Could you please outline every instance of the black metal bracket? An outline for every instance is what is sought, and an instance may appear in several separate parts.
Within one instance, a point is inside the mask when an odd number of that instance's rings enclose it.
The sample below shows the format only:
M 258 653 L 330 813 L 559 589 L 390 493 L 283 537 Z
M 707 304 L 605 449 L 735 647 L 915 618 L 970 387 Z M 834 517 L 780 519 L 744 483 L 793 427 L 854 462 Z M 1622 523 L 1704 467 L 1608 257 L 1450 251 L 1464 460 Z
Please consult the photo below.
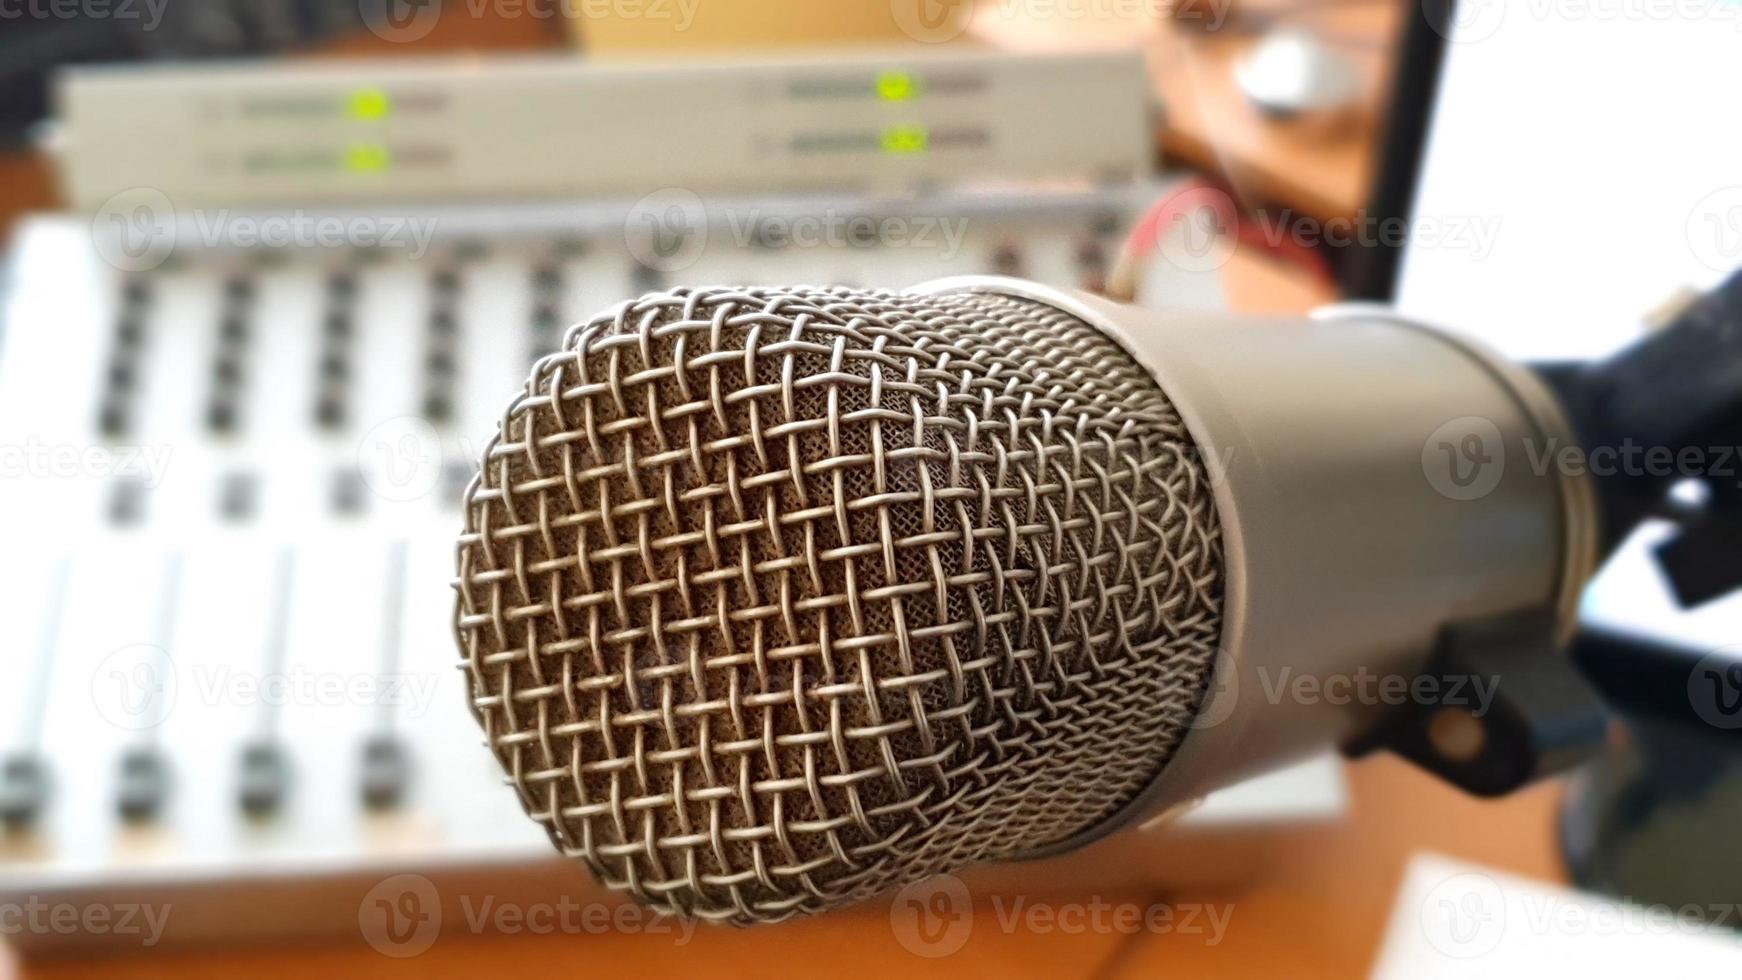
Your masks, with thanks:
M 1553 615 L 1535 611 L 1451 625 L 1443 631 L 1423 677 L 1433 680 L 1414 689 L 1434 694 L 1398 708 L 1385 722 L 1342 747 L 1353 758 L 1386 748 L 1472 794 L 1497 796 L 1586 760 L 1603 745 L 1608 719 L 1604 703 L 1556 640 Z
M 1593 363 L 1537 365 L 1538 374 L 1556 391 L 1579 438 L 1598 491 L 1604 546 L 1614 548 L 1643 520 L 1656 517 L 1675 524 L 1674 534 L 1655 551 L 1657 560 L 1683 606 L 1694 606 L 1742 587 L 1742 447 L 1742 271 L 1683 306 L 1660 329 L 1613 356 Z M 1685 480 L 1702 484 L 1704 500 L 1692 504 L 1671 501 L 1668 490 Z

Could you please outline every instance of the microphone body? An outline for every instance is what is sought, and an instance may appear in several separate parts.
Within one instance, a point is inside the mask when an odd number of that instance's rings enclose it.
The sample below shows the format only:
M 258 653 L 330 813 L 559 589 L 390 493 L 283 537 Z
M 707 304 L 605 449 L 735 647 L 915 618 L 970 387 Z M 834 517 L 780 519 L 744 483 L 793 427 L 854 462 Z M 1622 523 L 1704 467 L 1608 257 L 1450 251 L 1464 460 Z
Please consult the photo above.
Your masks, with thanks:
M 1065 852 L 1211 792 L 1333 746 L 1361 744 L 1397 707 L 1392 698 L 1325 697 L 1325 683 L 1410 682 L 1424 674 L 1448 628 L 1498 617 L 1541 615 L 1562 643 L 1571 638 L 1581 591 L 1597 566 L 1596 496 L 1586 476 L 1540 465 L 1554 447 L 1578 444 L 1565 414 L 1536 374 L 1475 342 L 1374 307 L 1333 307 L 1309 317 L 1252 317 L 1147 309 L 1004 277 L 959 277 L 916 286 L 915 293 L 978 291 L 1017 296 L 1067 311 L 1112 337 L 1144 366 L 1173 402 L 1208 465 L 1223 540 L 1224 598 L 1216 669 L 1188 732 L 1156 780 L 1119 816 L 1041 853 Z M 1310 697 L 1292 697 L 1289 688 L 1301 678 L 1311 679 Z
M 893 293 L 840 289 L 707 289 L 645 295 L 573 328 L 509 406 L 466 498 L 467 523 L 459 544 L 455 629 L 486 738 L 534 819 L 605 882 L 670 912 L 738 922 L 767 921 L 856 901 L 938 871 L 1068 850 L 1326 746 L 1368 744 L 1398 713 L 1385 699 L 1295 697 L 1294 680 L 1413 679 L 1432 669 L 1450 629 L 1522 616 L 1565 638 L 1597 555 L 1594 495 L 1582 475 L 1534 464 L 1574 438 L 1556 401 L 1532 374 L 1464 340 L 1379 313 L 1337 310 L 1315 318 L 1246 318 L 1146 310 L 1008 278 L 967 276 Z

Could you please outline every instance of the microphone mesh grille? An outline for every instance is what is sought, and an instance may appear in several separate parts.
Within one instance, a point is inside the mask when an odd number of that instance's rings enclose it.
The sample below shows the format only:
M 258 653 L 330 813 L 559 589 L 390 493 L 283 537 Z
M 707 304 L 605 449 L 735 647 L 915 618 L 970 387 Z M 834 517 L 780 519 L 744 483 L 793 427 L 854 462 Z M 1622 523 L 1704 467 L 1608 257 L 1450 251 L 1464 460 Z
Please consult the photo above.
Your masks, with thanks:
M 469 493 L 458 555 L 456 627 L 476 716 L 529 813 L 603 881 L 667 911 L 741 923 L 782 918 L 854 901 L 930 874 L 1031 851 L 1098 825 L 1135 796 L 1165 765 L 1204 694 L 1220 630 L 1222 547 L 1207 473 L 1170 400 L 1120 346 L 1077 318 L 1035 301 L 972 293 L 925 296 L 847 289 L 719 288 L 651 294 L 571 329 L 507 410 Z

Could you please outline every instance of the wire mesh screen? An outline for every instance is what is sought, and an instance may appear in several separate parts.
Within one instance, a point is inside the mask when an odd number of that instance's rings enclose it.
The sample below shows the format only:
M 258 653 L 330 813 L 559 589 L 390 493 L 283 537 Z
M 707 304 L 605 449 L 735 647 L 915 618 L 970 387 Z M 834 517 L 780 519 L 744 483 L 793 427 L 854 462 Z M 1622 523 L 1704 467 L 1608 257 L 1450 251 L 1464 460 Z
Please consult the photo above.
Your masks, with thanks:
M 572 329 L 508 408 L 468 496 L 458 559 L 456 627 L 478 721 L 530 814 L 604 882 L 671 912 L 741 923 L 777 919 L 855 901 L 922 876 L 1036 849 L 1099 824 L 1142 789 L 1167 761 L 1206 689 L 1220 627 L 1222 554 L 1207 472 L 1170 401 L 1123 349 L 1080 320 L 1037 302 L 981 294 L 913 295 L 848 289 L 716 288 L 651 294 Z

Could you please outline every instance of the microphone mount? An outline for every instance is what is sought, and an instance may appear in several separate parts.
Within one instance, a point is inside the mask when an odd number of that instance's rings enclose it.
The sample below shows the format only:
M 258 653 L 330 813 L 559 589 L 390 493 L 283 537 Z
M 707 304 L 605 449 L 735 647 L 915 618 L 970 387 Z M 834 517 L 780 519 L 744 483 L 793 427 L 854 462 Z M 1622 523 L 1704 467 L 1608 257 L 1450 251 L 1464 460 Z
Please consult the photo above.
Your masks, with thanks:
M 1681 308 L 1653 335 L 1606 359 L 1588 363 L 1539 366 L 1539 371 L 1560 397 L 1590 461 L 1605 454 L 1614 463 L 1591 471 L 1598 493 L 1604 551 L 1609 553 L 1641 522 L 1654 518 L 1672 522 L 1675 531 L 1654 552 L 1682 607 L 1694 607 L 1742 587 L 1742 441 L 1742 275 L 1741 271 Z M 1704 488 L 1695 504 L 1671 496 L 1671 487 L 1691 480 Z
M 1742 277 L 1742 270 L 1680 308 L 1651 336 L 1604 360 L 1533 366 L 1558 397 L 1584 452 L 1585 471 L 1596 490 L 1600 564 L 1642 523 L 1655 518 L 1675 525 L 1653 555 L 1683 609 L 1698 606 L 1742 587 L 1742 417 Z M 1478 720 L 1459 704 L 1424 702 L 1395 713 L 1388 723 L 1342 746 L 1353 758 L 1386 748 L 1472 794 L 1498 796 L 1587 759 L 1601 744 L 1607 720 L 1617 710 L 1631 717 L 1688 718 L 1688 675 L 1700 654 L 1669 641 L 1583 625 L 1568 646 L 1558 641 L 1551 620 L 1533 612 L 1448 624 L 1423 675 L 1438 681 L 1431 689 L 1454 692 L 1459 682 L 1482 677 L 1494 682 L 1495 701 Z M 1702 490 L 1685 498 L 1671 490 L 1694 480 Z

